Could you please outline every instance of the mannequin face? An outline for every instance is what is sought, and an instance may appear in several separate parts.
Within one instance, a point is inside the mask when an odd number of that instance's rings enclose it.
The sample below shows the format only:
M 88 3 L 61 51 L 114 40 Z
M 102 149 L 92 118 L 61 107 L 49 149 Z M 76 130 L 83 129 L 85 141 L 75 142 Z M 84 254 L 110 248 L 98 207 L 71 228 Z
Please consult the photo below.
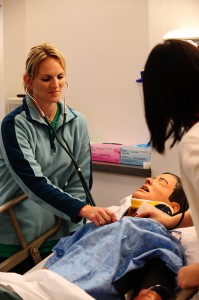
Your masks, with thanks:
M 163 202 L 173 207 L 175 213 L 179 210 L 179 204 L 178 204 L 174 202 L 170 202 L 169 198 L 173 191 L 175 187 L 177 181 L 175 177 L 173 175 L 169 174 L 162 174 L 154 178 L 147 178 L 144 185 L 143 185 L 139 188 L 133 193 L 132 197 L 140 199 L 147 200 L 158 201 Z

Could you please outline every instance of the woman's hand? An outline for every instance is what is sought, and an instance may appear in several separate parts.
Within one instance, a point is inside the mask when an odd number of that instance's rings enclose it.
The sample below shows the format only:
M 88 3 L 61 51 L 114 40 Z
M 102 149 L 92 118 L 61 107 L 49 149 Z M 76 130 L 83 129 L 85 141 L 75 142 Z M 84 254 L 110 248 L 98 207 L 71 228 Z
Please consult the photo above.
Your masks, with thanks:
M 195 263 L 190 265 L 182 267 L 178 272 L 177 279 L 178 286 L 183 289 L 188 288 L 194 287 L 198 287 L 199 285 L 199 263 Z
M 183 214 L 178 214 L 174 216 L 170 216 L 158 209 L 150 209 L 148 210 L 143 212 L 137 215 L 138 217 L 145 218 L 151 218 L 159 222 L 165 226 L 168 229 L 175 227 L 178 223 L 182 215 Z M 191 217 L 190 210 L 187 210 L 184 215 L 184 217 L 180 224 L 179 223 L 178 227 L 186 227 L 193 226 L 193 222 Z
M 99 226 L 112 223 L 117 221 L 115 214 L 110 210 L 108 208 L 96 207 L 88 205 L 86 205 L 80 210 L 79 215 L 80 216 L 87 219 L 91 221 L 97 226 Z
M 150 209 L 148 210 L 143 212 L 137 215 L 136 217 L 145 218 L 151 218 L 159 222 L 164 225 L 168 229 L 174 226 L 177 222 L 175 218 L 170 216 L 158 209 Z

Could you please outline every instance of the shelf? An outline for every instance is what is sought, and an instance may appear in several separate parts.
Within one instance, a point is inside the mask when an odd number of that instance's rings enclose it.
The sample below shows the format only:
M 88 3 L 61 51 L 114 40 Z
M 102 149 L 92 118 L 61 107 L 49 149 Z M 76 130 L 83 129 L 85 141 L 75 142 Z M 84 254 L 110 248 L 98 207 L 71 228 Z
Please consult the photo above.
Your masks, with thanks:
M 118 164 L 105 162 L 93 161 L 92 163 L 93 171 L 110 173 L 126 175 L 141 177 L 151 177 L 151 169 L 143 169 L 142 167 L 130 165 L 122 164 Z

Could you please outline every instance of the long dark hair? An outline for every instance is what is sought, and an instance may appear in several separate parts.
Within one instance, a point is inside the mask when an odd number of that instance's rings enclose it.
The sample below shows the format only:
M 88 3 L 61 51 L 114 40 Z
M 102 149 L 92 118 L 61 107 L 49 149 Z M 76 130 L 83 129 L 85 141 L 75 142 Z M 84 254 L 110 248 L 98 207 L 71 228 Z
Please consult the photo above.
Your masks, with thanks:
M 146 62 L 144 70 L 143 81 L 145 116 L 147 124 L 150 134 L 150 138 L 152 143 L 152 147 L 160 153 L 164 153 L 165 149 L 165 143 L 171 136 L 172 140 L 171 148 L 180 141 L 185 132 L 189 130 L 195 120 L 197 112 L 199 114 L 199 49 L 190 43 L 185 41 L 172 39 L 166 41 L 162 44 L 159 44 L 153 48 Z

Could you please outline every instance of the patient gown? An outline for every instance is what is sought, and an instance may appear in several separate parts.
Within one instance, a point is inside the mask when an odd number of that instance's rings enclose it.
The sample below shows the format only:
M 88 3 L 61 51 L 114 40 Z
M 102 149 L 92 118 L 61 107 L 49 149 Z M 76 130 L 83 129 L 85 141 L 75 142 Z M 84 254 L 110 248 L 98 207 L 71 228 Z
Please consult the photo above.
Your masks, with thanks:
M 155 257 L 160 257 L 175 274 L 185 264 L 183 249 L 178 239 L 171 234 L 165 227 L 156 221 L 151 219 L 145 219 L 128 217 L 124 217 L 117 222 L 99 227 L 96 227 L 93 223 L 89 223 L 76 232 L 73 236 L 64 238 L 63 237 L 53 249 L 54 254 L 47 262 L 45 266 L 80 287 L 97 300 L 111 299 L 120 299 L 113 285 L 113 282 L 124 276 L 128 272 L 135 269 L 143 267 L 148 260 Z

